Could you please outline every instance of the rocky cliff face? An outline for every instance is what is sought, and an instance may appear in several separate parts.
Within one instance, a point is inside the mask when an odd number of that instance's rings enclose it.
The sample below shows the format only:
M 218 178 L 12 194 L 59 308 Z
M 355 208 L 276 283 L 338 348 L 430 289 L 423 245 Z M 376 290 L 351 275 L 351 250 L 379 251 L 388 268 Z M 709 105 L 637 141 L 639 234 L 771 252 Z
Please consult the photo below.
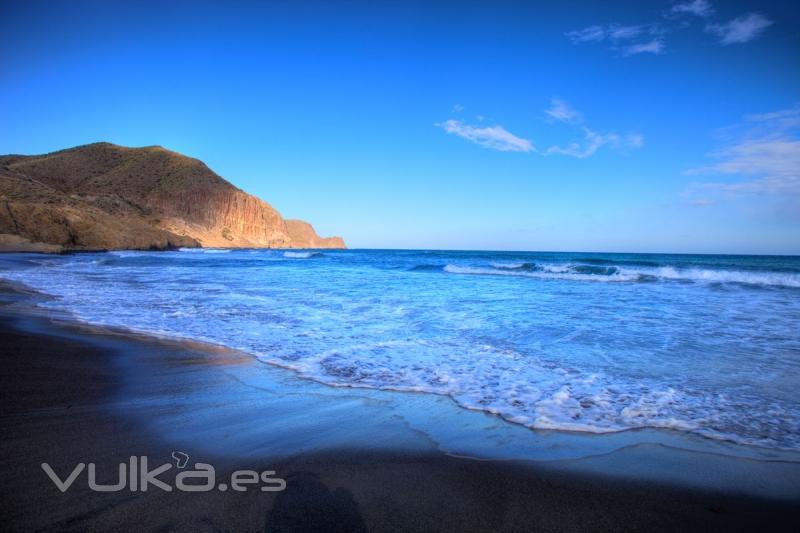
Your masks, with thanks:
M 290 239 L 294 242 L 306 242 L 311 244 L 307 247 L 314 248 L 345 248 L 345 243 L 341 237 L 330 237 L 324 238 L 318 236 L 310 224 L 301 220 L 285 220 Z
M 188 246 L 298 248 L 345 248 L 340 237 L 320 238 L 308 222 L 287 221 L 269 204 L 240 190 L 221 178 L 200 161 L 159 147 L 127 148 L 105 143 L 97 143 L 40 156 L 0 156 L 0 248 L 11 247 L 21 238 L 35 244 L 53 245 L 65 249 L 159 249 Z

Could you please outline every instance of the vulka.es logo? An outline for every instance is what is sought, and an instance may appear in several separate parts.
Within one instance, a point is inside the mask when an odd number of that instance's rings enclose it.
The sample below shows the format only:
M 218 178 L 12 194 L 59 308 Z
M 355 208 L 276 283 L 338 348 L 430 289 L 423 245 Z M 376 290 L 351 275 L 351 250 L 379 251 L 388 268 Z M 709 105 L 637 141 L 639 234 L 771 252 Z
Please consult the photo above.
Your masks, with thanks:
M 188 465 L 189 455 L 175 450 L 170 456 L 175 460 L 177 468 L 181 470 L 174 478 L 174 487 L 158 477 L 173 468 L 173 464 L 169 463 L 162 464 L 152 469 L 149 468 L 149 460 L 147 456 L 131 456 L 127 463 L 119 463 L 116 484 L 99 484 L 96 463 L 78 463 L 63 480 L 48 463 L 42 463 L 40 467 L 61 492 L 68 491 L 86 469 L 87 474 L 88 488 L 98 492 L 115 492 L 127 489 L 133 492 L 146 492 L 151 487 L 170 492 L 174 489 L 186 492 L 206 492 L 216 490 L 225 491 L 229 489 L 242 492 L 257 487 L 266 492 L 283 491 L 286 487 L 286 480 L 275 476 L 275 471 L 236 470 L 226 482 L 217 483 L 215 470 L 212 465 L 205 463 L 194 463 L 193 470 L 182 470 Z

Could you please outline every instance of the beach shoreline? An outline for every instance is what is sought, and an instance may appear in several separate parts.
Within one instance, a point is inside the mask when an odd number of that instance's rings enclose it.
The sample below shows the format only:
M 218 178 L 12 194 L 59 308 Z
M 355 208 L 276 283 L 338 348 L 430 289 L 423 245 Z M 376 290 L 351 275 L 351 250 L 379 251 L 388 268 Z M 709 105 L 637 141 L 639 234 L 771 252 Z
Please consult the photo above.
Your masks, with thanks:
M 12 530 L 133 528 L 272 530 L 419 530 L 484 531 L 529 529 L 558 530 L 751 530 L 769 521 L 771 529 L 796 527 L 800 519 L 796 499 L 759 497 L 655 482 L 647 478 L 616 477 L 528 461 L 482 461 L 445 454 L 432 439 L 390 417 L 361 431 L 359 419 L 386 408 L 356 394 L 344 400 L 321 397 L 308 404 L 317 391 L 302 392 L 293 397 L 275 397 L 286 390 L 253 385 L 247 376 L 260 375 L 265 369 L 251 358 L 187 343 L 88 332 L 22 311 L 29 296 L 4 288 L 0 328 L 4 358 L 3 386 L 2 445 L 3 520 Z M 168 462 L 175 450 L 184 450 L 195 460 L 213 464 L 220 479 L 239 469 L 269 470 L 287 481 L 285 492 L 269 492 L 92 492 L 83 477 L 63 494 L 47 479 L 39 464 L 46 462 L 62 475 L 79 462 L 94 462 L 110 483 L 117 465 L 131 456 L 149 456 L 154 463 Z M 208 398 L 208 405 L 197 404 L 195 394 Z M 351 420 L 352 427 L 342 428 L 342 420 Z M 642 466 L 630 463 L 632 472 Z

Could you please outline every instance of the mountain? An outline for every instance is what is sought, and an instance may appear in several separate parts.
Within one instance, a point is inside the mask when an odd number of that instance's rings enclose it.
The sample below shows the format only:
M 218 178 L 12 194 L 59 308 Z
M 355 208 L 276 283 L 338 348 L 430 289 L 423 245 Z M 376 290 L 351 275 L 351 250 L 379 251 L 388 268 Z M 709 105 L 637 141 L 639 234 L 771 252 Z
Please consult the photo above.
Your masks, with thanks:
M 106 143 L 97 143 L 37 156 L 0 155 L 0 249 L 28 249 L 41 251 L 130 249 L 166 249 L 180 247 L 342 248 L 346 245 L 340 237 L 319 237 L 310 224 L 297 220 L 286 220 L 268 203 L 237 188 L 209 169 L 203 162 L 160 147 L 129 148 Z

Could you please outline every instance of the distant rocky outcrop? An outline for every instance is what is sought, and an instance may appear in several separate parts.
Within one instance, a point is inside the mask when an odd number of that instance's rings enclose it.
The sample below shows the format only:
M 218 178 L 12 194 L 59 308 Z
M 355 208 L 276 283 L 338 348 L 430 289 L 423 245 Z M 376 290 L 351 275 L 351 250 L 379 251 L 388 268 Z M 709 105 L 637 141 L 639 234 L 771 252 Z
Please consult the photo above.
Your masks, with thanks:
M 38 156 L 0 155 L 0 250 L 25 249 L 40 251 L 129 249 L 166 249 L 180 247 L 342 248 L 346 245 L 340 237 L 321 238 L 309 223 L 297 220 L 286 220 L 268 203 L 237 188 L 213 172 L 201 161 L 158 147 L 128 148 L 106 143 L 97 143 Z
M 312 225 L 304 221 L 290 219 L 285 221 L 290 238 L 294 242 L 300 242 L 309 243 L 308 248 L 345 248 L 345 243 L 341 237 L 319 237 L 316 233 Z

